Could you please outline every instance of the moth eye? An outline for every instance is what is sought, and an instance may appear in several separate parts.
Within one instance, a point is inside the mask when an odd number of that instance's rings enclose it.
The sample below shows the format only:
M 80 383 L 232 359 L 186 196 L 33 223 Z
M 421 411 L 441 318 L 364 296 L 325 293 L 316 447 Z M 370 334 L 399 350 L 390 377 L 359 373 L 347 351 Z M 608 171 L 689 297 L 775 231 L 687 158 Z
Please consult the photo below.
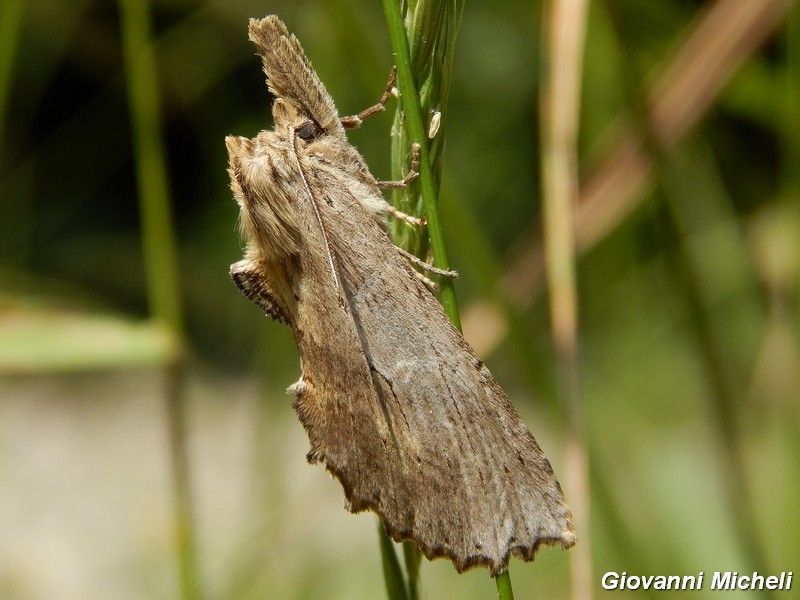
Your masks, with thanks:
M 319 131 L 315 123 L 311 121 L 307 121 L 297 129 L 297 135 L 303 140 L 307 142 L 311 141 L 317 137 L 319 133 Z

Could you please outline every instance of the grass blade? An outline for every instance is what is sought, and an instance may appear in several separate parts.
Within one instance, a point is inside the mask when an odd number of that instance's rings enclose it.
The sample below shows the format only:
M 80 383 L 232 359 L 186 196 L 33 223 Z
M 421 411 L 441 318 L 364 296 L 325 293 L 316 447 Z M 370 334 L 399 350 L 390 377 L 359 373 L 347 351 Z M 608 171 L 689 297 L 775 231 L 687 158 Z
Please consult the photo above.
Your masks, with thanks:
M 166 326 L 176 340 L 182 340 L 182 310 L 180 298 L 177 248 L 171 216 L 166 163 L 158 102 L 158 83 L 146 0 L 120 0 L 122 36 L 133 134 L 142 227 L 142 239 L 149 306 L 154 318 Z M 173 477 L 176 543 L 178 555 L 181 594 L 184 600 L 193 600 L 201 597 L 199 574 L 197 566 L 186 432 L 186 403 L 183 355 L 177 343 L 178 350 L 166 370 L 165 403 Z

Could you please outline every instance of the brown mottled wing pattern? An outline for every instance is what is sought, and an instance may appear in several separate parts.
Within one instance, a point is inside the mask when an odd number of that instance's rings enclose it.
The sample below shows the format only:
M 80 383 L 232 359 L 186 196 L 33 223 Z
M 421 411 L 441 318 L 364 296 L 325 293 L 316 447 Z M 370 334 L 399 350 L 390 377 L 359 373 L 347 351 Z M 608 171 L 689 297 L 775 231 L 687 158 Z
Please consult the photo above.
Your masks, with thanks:
M 304 375 L 331 369 L 325 340 L 346 336 L 350 355 L 332 364 L 354 367 L 327 378 L 324 390 L 310 383 L 298 398 L 297 409 L 312 442 L 310 458 L 322 462 L 342 481 L 351 511 L 375 510 L 395 540 L 414 539 L 429 558 L 444 556 L 451 558 L 459 570 L 486 564 L 494 574 L 506 568 L 509 553 L 529 561 L 540 544 L 560 543 L 569 547 L 574 541 L 570 514 L 549 463 L 490 373 L 452 325 L 433 296 L 415 276 L 372 217 L 348 192 L 347 174 L 310 156 L 302 167 L 316 189 L 325 190 L 323 198 L 316 200 L 327 228 L 344 290 L 348 310 L 340 310 L 330 282 L 315 282 L 314 289 L 327 288 L 326 298 L 313 292 L 302 303 L 316 335 L 307 335 L 303 316 L 296 322 Z M 314 219 L 308 218 L 306 243 L 320 243 Z M 303 271 L 326 274 L 321 265 L 308 264 Z M 308 260 L 319 260 L 318 253 L 306 252 Z M 319 314 L 327 315 L 319 331 Z

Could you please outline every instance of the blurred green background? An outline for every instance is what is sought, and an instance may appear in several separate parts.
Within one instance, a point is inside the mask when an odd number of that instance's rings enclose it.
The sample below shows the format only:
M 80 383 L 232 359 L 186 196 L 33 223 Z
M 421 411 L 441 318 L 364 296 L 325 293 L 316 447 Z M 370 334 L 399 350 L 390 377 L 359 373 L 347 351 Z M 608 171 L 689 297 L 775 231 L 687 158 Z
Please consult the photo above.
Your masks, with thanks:
M 298 36 L 343 115 L 375 103 L 393 61 L 380 2 L 156 0 L 149 3 L 153 45 L 156 68 L 157 125 L 163 136 L 166 194 L 177 252 L 176 319 L 153 319 L 153 280 L 146 276 L 137 180 L 137 147 L 123 36 L 132 2 L 3 0 L 0 10 L 0 599 L 176 598 L 180 588 L 173 548 L 173 491 L 165 391 L 179 340 L 185 335 L 186 444 L 191 508 L 203 598 L 384 598 L 374 517 L 344 512 L 339 485 L 304 462 L 307 441 L 283 391 L 300 373 L 290 330 L 267 320 L 231 285 L 226 271 L 243 253 L 226 172 L 225 134 L 251 135 L 271 125 L 270 100 L 246 30 L 248 18 L 276 12 Z M 719 570 L 800 571 L 800 312 L 800 18 L 794 2 L 763 0 L 767 15 L 724 19 L 737 2 L 609 0 L 592 4 L 586 30 L 580 133 L 581 207 L 578 214 L 581 395 L 591 471 L 593 591 L 603 597 L 600 578 L 605 571 L 688 575 Z M 467 336 L 521 412 L 560 475 L 564 461 L 564 432 L 541 268 L 540 135 L 538 100 L 543 63 L 541 2 L 467 2 L 457 44 L 444 152 L 441 209 Z M 628 132 L 636 129 L 636 105 L 649 89 L 652 105 L 674 93 L 681 75 L 690 91 L 719 80 L 703 99 L 687 92 L 661 111 L 661 149 L 645 183 L 620 192 L 637 174 L 635 159 L 609 167 Z M 569 552 L 544 548 L 531 566 L 511 562 L 516 597 L 569 598 Z M 422 564 L 423 598 L 491 598 L 497 593 L 485 570 L 458 576 L 448 561 Z M 388 179 L 392 107 L 349 135 L 379 179 Z M 724 54 L 725 23 L 739 23 L 741 58 L 727 63 L 690 60 Z M 168 246 L 149 260 L 169 264 Z M 691 45 L 700 22 L 706 27 L 698 45 Z M 741 598 L 769 595 L 736 591 Z

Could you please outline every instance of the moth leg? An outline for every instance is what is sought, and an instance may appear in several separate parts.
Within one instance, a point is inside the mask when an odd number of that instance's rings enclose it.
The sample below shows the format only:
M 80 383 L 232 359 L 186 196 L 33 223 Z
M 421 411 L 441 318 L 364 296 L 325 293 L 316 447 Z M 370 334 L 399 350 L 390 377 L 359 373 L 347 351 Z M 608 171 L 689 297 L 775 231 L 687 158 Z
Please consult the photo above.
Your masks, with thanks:
M 418 177 L 420 145 L 417 143 L 413 143 L 411 149 L 411 163 L 410 170 L 402 180 L 398 181 L 376 181 L 378 187 L 385 189 L 403 189 L 412 181 Z M 410 224 L 421 226 L 427 223 L 426 217 L 414 217 L 403 212 L 391 205 L 390 204 L 387 210 L 393 216 Z
M 413 143 L 411 147 L 411 163 L 409 171 L 401 181 L 376 181 L 378 187 L 385 189 L 404 189 L 412 181 L 417 178 L 419 174 L 418 170 L 419 166 L 420 146 L 418 143 Z
M 442 276 L 455 279 L 459 276 L 457 271 L 441 269 L 430 264 L 424 261 L 411 253 L 400 247 L 395 245 L 396 250 L 408 260 L 426 271 Z
M 425 225 L 427 221 L 425 217 L 414 217 L 405 213 L 400 211 L 390 204 L 389 205 L 388 212 L 394 217 L 401 220 L 413 225 L 421 226 Z
M 396 78 L 396 68 L 394 65 L 390 72 L 389 79 L 384 92 L 379 101 L 375 105 L 371 106 L 357 114 L 340 118 L 341 124 L 346 128 L 355 128 L 359 127 L 364 119 L 385 110 L 385 106 L 389 99 L 393 95 L 394 85 Z
M 415 278 L 419 280 L 428 287 L 431 291 L 435 292 L 439 290 L 439 285 L 420 272 L 412 269 Z

